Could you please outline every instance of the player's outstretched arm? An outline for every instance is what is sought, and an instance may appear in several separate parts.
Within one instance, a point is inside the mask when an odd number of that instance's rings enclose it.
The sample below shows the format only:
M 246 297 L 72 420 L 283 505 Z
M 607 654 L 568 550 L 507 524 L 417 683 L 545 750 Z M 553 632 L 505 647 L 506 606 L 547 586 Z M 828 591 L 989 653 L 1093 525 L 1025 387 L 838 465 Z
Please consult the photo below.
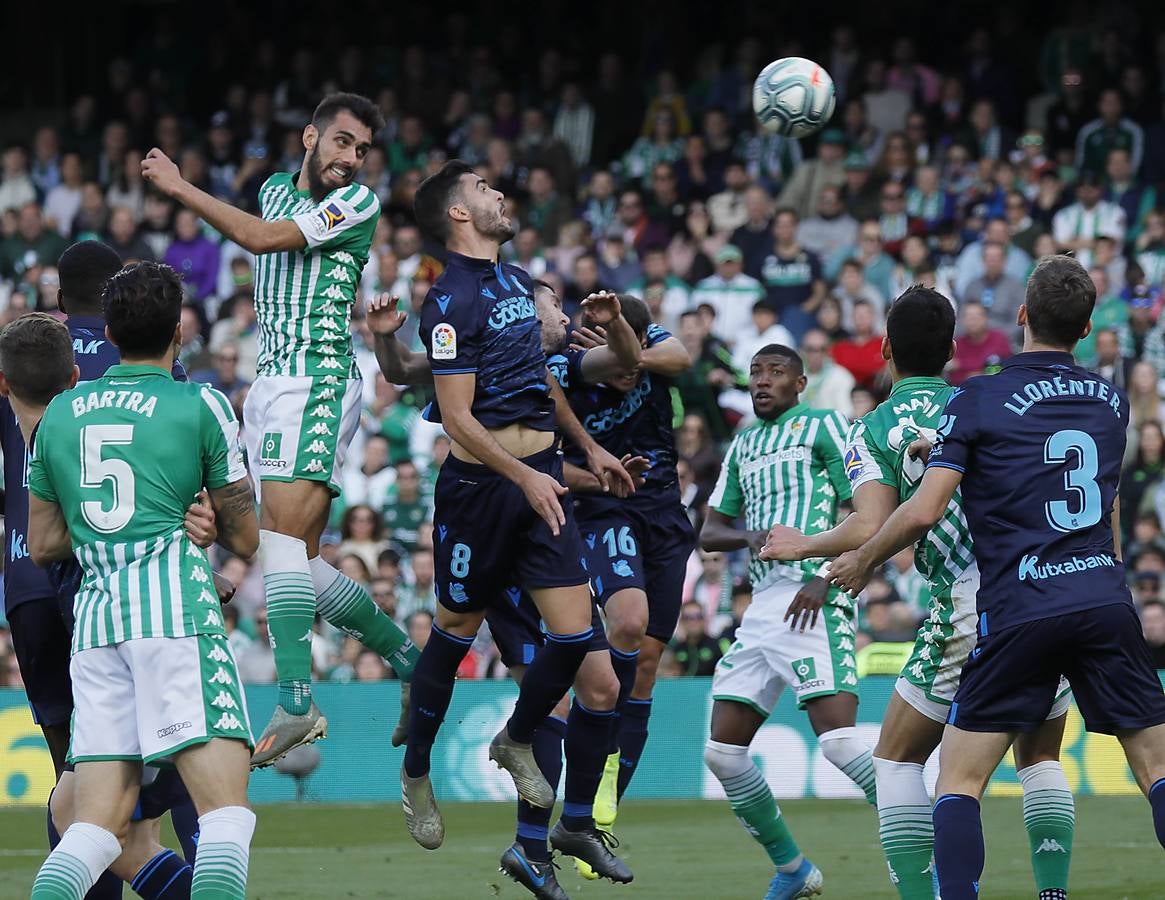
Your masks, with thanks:
M 870 579 L 874 568 L 922 537 L 940 520 L 960 483 L 963 473 L 958 469 L 932 466 L 927 469 L 915 494 L 895 511 L 873 537 L 859 548 L 840 555 L 831 565 L 830 578 L 832 583 L 855 596 L 863 589 Z
M 622 314 L 617 294 L 601 291 L 590 295 L 582 301 L 582 306 L 592 324 L 598 328 L 604 329 L 606 343 L 597 345 L 587 351 L 580 362 L 583 378 L 590 383 L 597 383 L 624 373 L 634 371 L 639 365 L 642 348 L 633 330 Z
M 531 506 L 547 524 L 554 536 L 558 536 L 566 520 L 559 498 L 567 493 L 567 489 L 551 476 L 535 470 L 521 462 L 502 447 L 491 433 L 472 415 L 471 408 L 475 392 L 476 372 L 444 374 L 434 380 L 436 394 L 445 430 L 453 440 L 482 463 L 520 487 Z
M 245 477 L 221 487 L 209 489 L 210 503 L 214 510 L 217 522 L 219 544 L 239 558 L 248 559 L 257 552 L 259 537 L 258 521 L 255 510 L 255 500 L 249 478 Z
M 645 349 L 642 354 L 640 364 L 642 369 L 669 377 L 675 377 L 682 374 L 690 368 L 692 361 L 690 354 L 679 339 L 673 336 L 657 343 Z
M 854 512 L 831 530 L 812 535 L 805 535 L 797 529 L 777 524 L 771 529 L 759 555 L 760 559 L 772 561 L 796 561 L 821 557 L 832 558 L 859 547 L 872 538 L 891 516 L 897 504 L 898 497 L 896 489 L 878 482 L 868 482 L 859 486 L 853 497 Z
M 766 532 L 762 530 L 749 530 L 737 528 L 733 520 L 726 514 L 710 509 L 701 530 L 699 538 L 700 547 L 707 551 L 732 551 L 746 548 L 756 554 L 763 545 L 766 537 Z
M 398 308 L 399 298 L 383 292 L 369 301 L 366 309 L 365 320 L 375 339 L 374 351 L 380 368 L 386 379 L 393 384 L 432 384 L 433 376 L 425 353 L 410 351 L 395 335 L 407 318 L 408 312 Z
M 165 194 L 172 197 L 206 221 L 221 233 L 252 253 L 259 254 L 283 251 L 298 251 L 307 247 L 307 240 L 294 220 L 267 221 L 247 213 L 206 193 L 183 179 L 176 164 L 157 148 L 152 148 L 142 162 L 142 177 Z
M 39 567 L 45 567 L 54 562 L 67 559 L 72 556 L 72 547 L 66 521 L 59 504 L 41 499 L 34 493 L 30 493 L 29 502 L 28 550 L 32 562 Z
M 614 483 L 620 486 L 622 496 L 635 491 L 635 482 L 619 460 L 598 444 L 577 419 L 560 385 L 553 375 L 548 370 L 547 381 L 556 409 L 556 420 L 560 430 L 585 453 L 589 469 L 601 485 L 601 490 L 606 493 Z

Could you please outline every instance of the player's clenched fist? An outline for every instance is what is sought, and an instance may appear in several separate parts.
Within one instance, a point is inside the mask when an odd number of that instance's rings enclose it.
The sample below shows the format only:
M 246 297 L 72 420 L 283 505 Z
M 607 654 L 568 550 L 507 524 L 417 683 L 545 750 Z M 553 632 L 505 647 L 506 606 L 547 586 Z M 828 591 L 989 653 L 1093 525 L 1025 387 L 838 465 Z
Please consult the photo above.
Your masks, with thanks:
M 559 536 L 561 528 L 567 522 L 559 498 L 567 493 L 567 488 L 551 476 L 531 469 L 519 484 L 529 504 L 547 524 L 555 537 Z
M 797 561 L 805 558 L 803 546 L 806 538 L 801 531 L 795 528 L 778 524 L 773 526 L 767 535 L 765 543 L 758 555 L 761 560 L 770 561 Z
M 844 592 L 855 597 L 864 589 L 870 579 L 872 572 L 872 568 L 866 560 L 860 550 L 854 550 L 844 553 L 835 559 L 830 565 L 830 580 L 833 585 L 838 587 Z
M 372 333 L 387 336 L 392 335 L 400 329 L 407 318 L 407 311 L 398 310 L 399 298 L 387 293 L 381 293 L 368 302 L 364 319 Z
M 141 172 L 144 179 L 166 194 L 170 194 L 174 192 L 182 181 L 181 173 L 177 165 L 158 148 L 152 148 L 141 162 Z

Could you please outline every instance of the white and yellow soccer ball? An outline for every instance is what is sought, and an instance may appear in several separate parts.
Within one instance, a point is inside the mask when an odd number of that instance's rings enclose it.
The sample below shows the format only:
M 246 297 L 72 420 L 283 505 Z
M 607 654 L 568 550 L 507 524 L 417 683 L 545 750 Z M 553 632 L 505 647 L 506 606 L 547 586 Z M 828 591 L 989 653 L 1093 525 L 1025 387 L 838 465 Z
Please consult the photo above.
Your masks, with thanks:
M 828 122 L 834 111 L 836 100 L 833 80 L 825 69 L 813 61 L 798 57 L 787 57 L 770 62 L 758 75 L 753 85 L 753 105 L 756 116 L 763 129 L 799 139 L 814 133 Z

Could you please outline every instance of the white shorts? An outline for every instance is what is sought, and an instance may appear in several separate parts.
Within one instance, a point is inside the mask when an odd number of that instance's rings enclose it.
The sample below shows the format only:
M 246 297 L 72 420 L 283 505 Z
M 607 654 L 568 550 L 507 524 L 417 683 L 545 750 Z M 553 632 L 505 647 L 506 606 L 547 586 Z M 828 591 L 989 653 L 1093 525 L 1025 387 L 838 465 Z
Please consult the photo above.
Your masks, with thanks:
M 240 739 L 253 746 L 245 699 L 230 644 L 222 635 L 200 635 L 180 638 L 145 638 L 79 651 L 72 658 L 70 666 L 74 704 L 70 757 L 73 762 L 108 760 L 141 760 L 147 764 L 216 737 Z
M 858 693 L 854 654 L 855 612 L 852 600 L 840 593 L 822 608 L 816 626 L 803 632 L 792 630 L 784 618 L 785 612 L 803 583 L 781 579 L 755 593 L 745 613 L 732 645 L 717 665 L 712 685 L 713 699 L 745 703 L 767 717 L 773 709 L 786 685 L 792 688 L 801 708 L 809 700 L 842 692 Z
M 252 475 L 258 492 L 260 482 L 308 480 L 325 482 L 334 495 L 340 494 L 340 479 L 348 448 L 358 428 L 362 405 L 362 380 L 329 376 L 261 376 L 251 385 L 244 406 L 244 432 Z
M 919 713 L 937 723 L 946 724 L 952 704 L 934 699 L 921 687 L 904 676 L 900 676 L 896 681 L 895 690 L 897 694 Z M 1057 692 L 1056 698 L 1046 720 L 1053 720 L 1066 714 L 1071 703 L 1072 696 L 1070 686 L 1066 679 L 1062 677 Z

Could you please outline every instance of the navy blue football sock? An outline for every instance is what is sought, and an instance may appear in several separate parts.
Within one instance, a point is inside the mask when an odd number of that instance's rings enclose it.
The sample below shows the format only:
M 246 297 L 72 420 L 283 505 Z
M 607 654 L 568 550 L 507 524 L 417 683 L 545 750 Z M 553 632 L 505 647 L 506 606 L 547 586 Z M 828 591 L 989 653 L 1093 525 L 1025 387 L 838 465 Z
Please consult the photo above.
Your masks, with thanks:
M 507 724 L 507 731 L 513 741 L 530 744 L 536 729 L 543 722 L 572 685 L 577 671 L 586 655 L 593 635 L 593 628 L 588 628 L 581 632 L 565 635 L 546 633 L 547 642 L 536 654 L 523 677 L 514 711 Z M 607 747 L 605 735 L 602 750 Z
M 1147 796 L 1151 806 L 1156 835 L 1160 844 L 1165 848 L 1165 779 L 1160 779 L 1152 785 Z
M 569 830 L 580 830 L 594 826 L 592 811 L 594 798 L 601 780 L 609 742 L 609 734 L 615 724 L 615 710 L 593 711 L 584 706 L 575 698 L 570 711 L 565 739 L 566 773 L 562 822 Z
M 621 713 L 634 685 L 639 655 L 639 651 L 623 651 L 611 646 L 610 651 L 611 663 L 620 687 L 616 709 Z M 608 754 L 613 753 L 619 749 L 618 738 L 619 740 L 618 727 L 612 730 L 610 743 L 608 747 Z
M 167 849 L 161 852 L 145 864 L 130 883 L 132 890 L 145 900 L 187 900 L 190 896 L 193 872 L 192 866 L 172 850 Z
M 85 900 L 121 900 L 123 882 L 107 870 L 101 876 L 86 895 Z M 51 811 L 48 811 L 46 819 L 47 832 L 50 849 L 55 849 L 61 840 L 61 836 L 55 827 L 52 820 Z
M 979 801 L 969 795 L 947 794 L 936 800 L 932 813 L 934 828 L 934 856 L 939 882 L 939 892 L 944 900 L 976 900 L 979 894 L 979 883 L 984 866 L 985 854 Z
M 617 733 L 617 742 L 620 755 L 620 765 L 617 782 L 617 797 L 621 800 L 636 770 L 648 738 L 648 723 L 652 708 L 652 699 L 639 699 L 629 697 L 621 710 Z
M 567 723 L 552 716 L 547 718 L 535 732 L 532 744 L 533 752 L 540 770 L 552 788 L 557 792 L 563 766 L 562 749 Z M 518 803 L 516 840 L 524 848 L 527 858 L 539 862 L 549 861 L 550 856 L 547 840 L 552 808 L 535 807 L 519 798 Z
M 429 773 L 431 749 L 451 700 L 457 670 L 473 642 L 473 637 L 462 637 L 446 632 L 433 624 L 428 642 L 421 654 L 413 674 L 410 703 L 407 746 L 404 761 L 405 772 L 410 777 L 415 778 Z
M 193 867 L 195 862 L 199 832 L 198 814 L 192 800 L 188 799 L 180 803 L 175 804 L 170 810 L 171 821 L 176 835 L 181 845 L 186 862 Z

